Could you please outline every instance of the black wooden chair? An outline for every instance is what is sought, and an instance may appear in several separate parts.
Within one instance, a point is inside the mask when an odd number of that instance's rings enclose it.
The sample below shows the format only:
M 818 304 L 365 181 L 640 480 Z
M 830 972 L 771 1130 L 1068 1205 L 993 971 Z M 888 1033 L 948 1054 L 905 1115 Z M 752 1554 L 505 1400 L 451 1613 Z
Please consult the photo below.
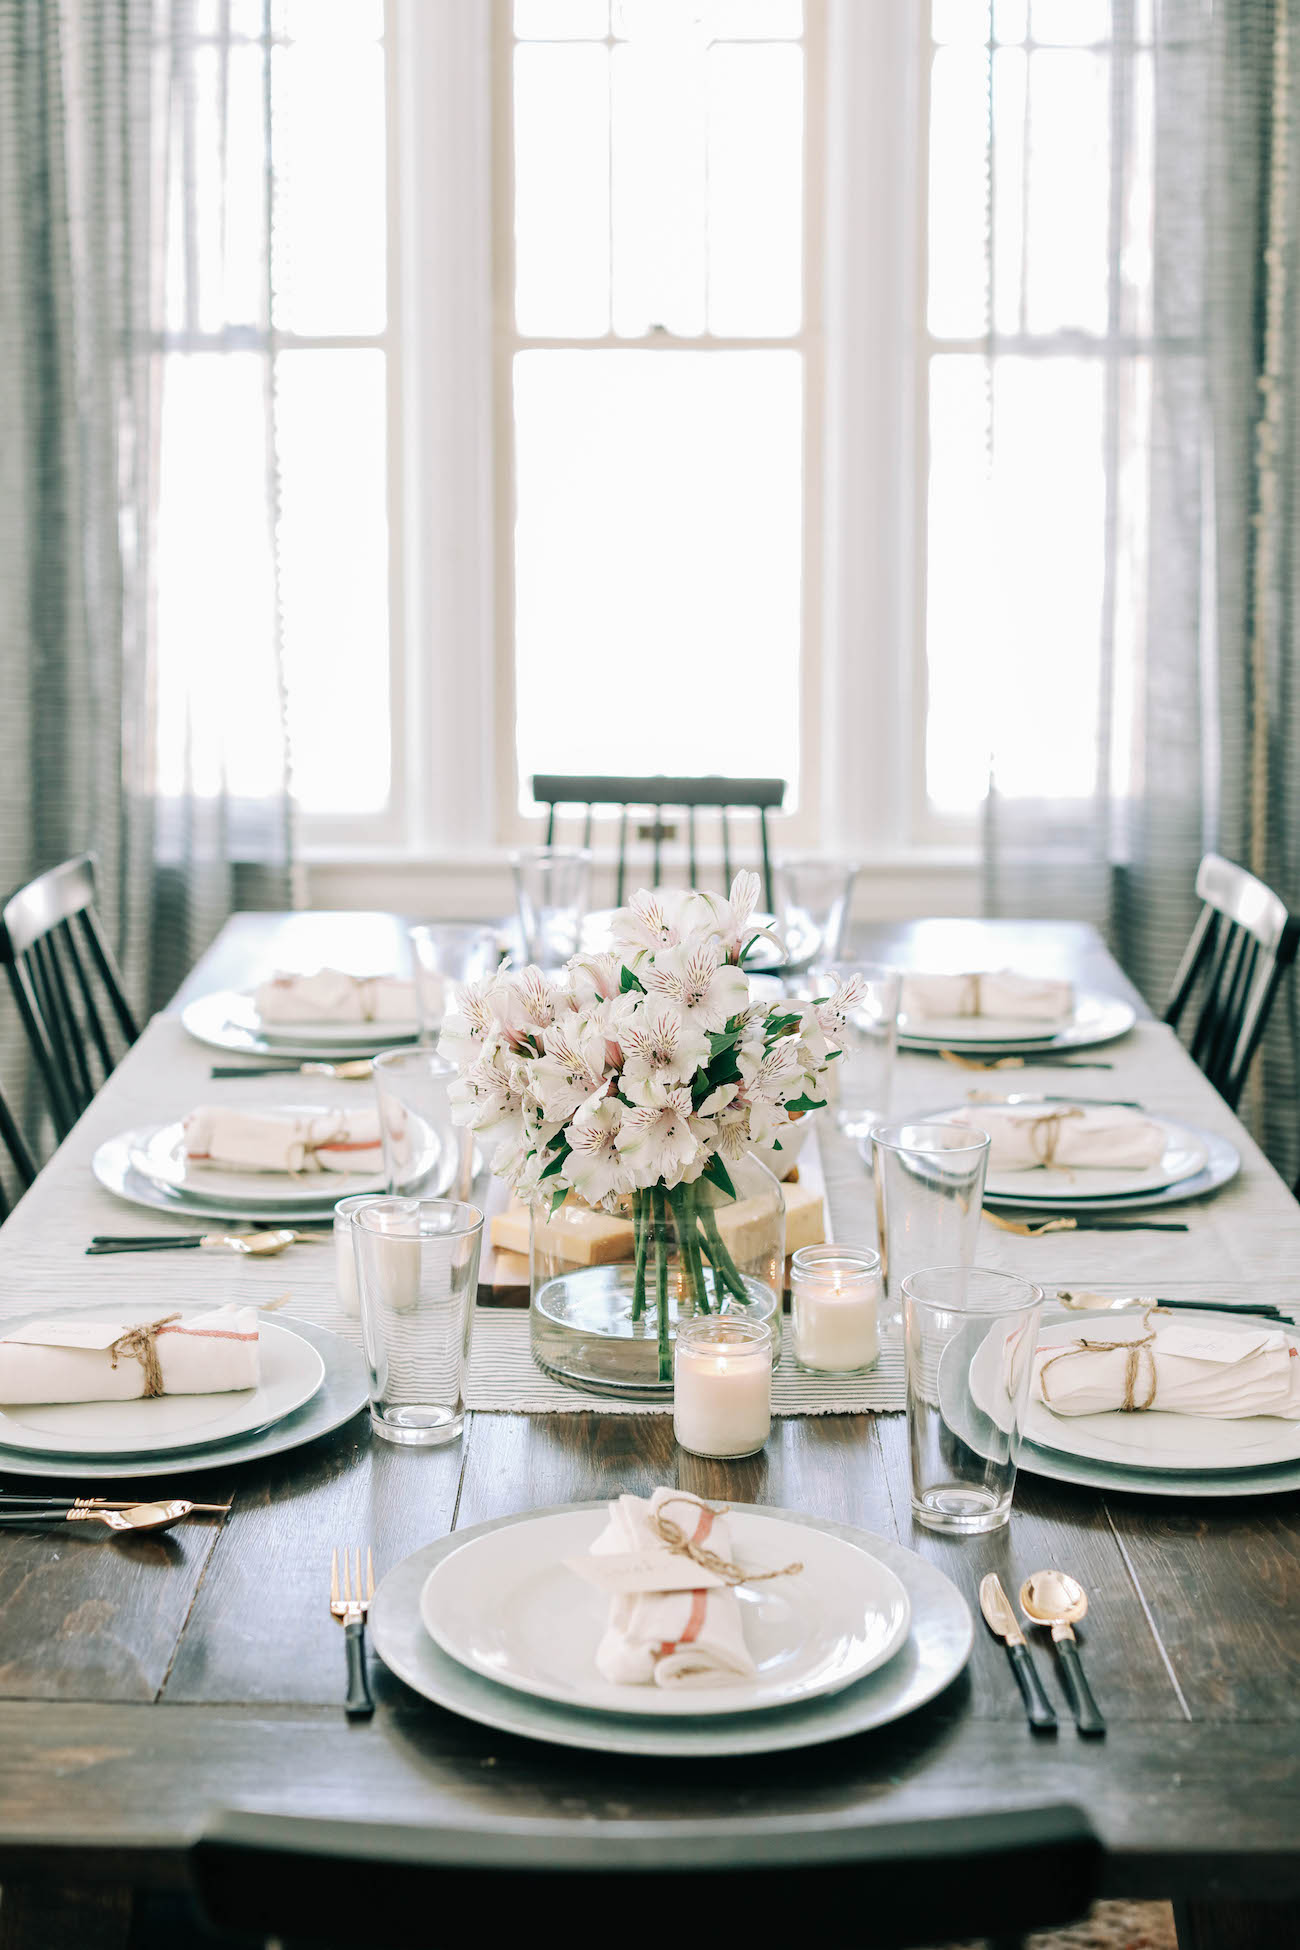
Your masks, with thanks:
M 1203 905 L 1176 976 L 1164 1020 L 1177 1029 L 1194 994 L 1198 1013 L 1188 1046 L 1194 1060 L 1230 1107 L 1236 1107 L 1283 975 L 1296 958 L 1300 924 L 1276 893 L 1246 870 L 1211 853 L 1200 861 L 1195 890 Z
M 765 906 L 774 912 L 774 887 L 770 856 L 768 813 L 782 806 L 785 790 L 784 780 L 670 776 L 634 777 L 537 774 L 531 781 L 535 801 L 547 808 L 546 844 L 553 844 L 559 809 L 571 809 L 583 815 L 583 846 L 591 845 L 594 809 L 599 805 L 619 808 L 617 904 L 624 902 L 631 812 L 640 807 L 653 816 L 650 826 L 637 836 L 652 841 L 654 884 L 660 884 L 664 840 L 674 836 L 662 817 L 666 811 L 686 811 L 690 885 L 699 885 L 697 862 L 697 815 L 702 809 L 720 814 L 724 885 L 729 888 L 733 873 L 730 812 L 756 813 L 758 819 Z
M 86 854 L 51 869 L 11 895 L 0 910 L 0 961 L 5 967 L 23 1027 L 47 1093 L 50 1110 L 58 1137 L 64 1138 L 117 1062 L 113 1050 L 114 1033 L 128 1046 L 140 1033 L 95 909 L 94 860 Z
M 419 1941 L 443 1941 L 460 1925 L 480 1934 L 484 1917 L 600 1918 L 599 1933 L 629 1950 L 664 1941 L 666 1916 L 686 1921 L 692 1940 L 732 1941 L 741 1930 L 761 1941 L 804 1939 L 820 1917 L 857 1916 L 872 1950 L 902 1950 L 980 1935 L 1010 1945 L 1029 1931 L 1079 1920 L 1098 1891 L 1102 1848 L 1080 1809 L 1055 1805 L 972 1817 L 844 1826 L 820 1814 L 796 1818 L 591 1824 L 507 1819 L 492 1827 L 432 1829 L 238 1812 L 216 1816 L 190 1851 L 193 1881 L 203 1911 L 224 1930 L 263 1931 L 286 1943 L 364 1942 L 423 1917 Z
M 0 1170 L 0 1221 L 9 1215 L 15 1187 L 19 1195 L 33 1184 L 36 1174 L 35 1163 L 4 1095 L 0 1091 L 0 1164 L 8 1163 L 8 1171 Z

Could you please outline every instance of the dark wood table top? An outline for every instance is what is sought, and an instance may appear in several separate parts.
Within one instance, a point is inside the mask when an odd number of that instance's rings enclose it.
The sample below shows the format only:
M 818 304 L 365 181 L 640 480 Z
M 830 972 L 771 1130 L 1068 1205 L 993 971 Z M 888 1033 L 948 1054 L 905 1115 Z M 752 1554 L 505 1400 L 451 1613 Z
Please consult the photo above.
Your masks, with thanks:
M 364 1416 L 314 1446 L 204 1480 L 235 1503 L 231 1517 L 114 1545 L 0 1535 L 0 1869 L 147 1882 L 179 1880 L 186 1843 L 212 1809 L 232 1805 L 407 1824 L 538 1815 L 607 1820 L 820 1811 L 905 1819 L 1067 1799 L 1087 1808 L 1107 1846 L 1110 1890 L 1144 1895 L 1300 1895 L 1300 1497 L 1180 1505 L 1021 1480 L 1012 1525 L 991 1537 L 948 1541 L 911 1526 L 904 1416 L 780 1419 L 762 1455 L 733 1465 L 706 1462 L 677 1450 L 667 1420 L 625 1415 L 474 1415 L 460 1444 L 413 1454 L 371 1440 Z M 980 1625 L 968 1670 L 929 1708 L 882 1732 L 769 1760 L 672 1764 L 560 1750 L 493 1733 L 425 1704 L 373 1661 L 378 1711 L 370 1724 L 346 1724 L 341 1711 L 342 1643 L 325 1609 L 321 1570 L 333 1545 L 369 1541 L 381 1568 L 437 1536 L 508 1513 L 669 1483 L 712 1497 L 793 1507 L 839 1519 L 910 1546 L 944 1569 L 973 1603 L 980 1577 L 992 1568 L 1012 1591 L 1030 1569 L 1057 1563 L 1083 1579 L 1093 1612 L 1082 1634 L 1090 1677 L 1111 1723 L 1104 1742 L 1081 1741 L 1066 1717 L 1055 1740 L 1032 1739 L 1003 1652 Z M 934 958 L 939 939 L 981 961 L 1059 969 L 1087 985 L 1133 995 L 1091 930 L 1058 923 L 923 922 L 864 931 L 866 949 L 914 962 Z M 251 981 L 281 961 L 341 958 L 382 967 L 401 926 L 390 917 L 238 916 L 192 976 L 187 993 Z

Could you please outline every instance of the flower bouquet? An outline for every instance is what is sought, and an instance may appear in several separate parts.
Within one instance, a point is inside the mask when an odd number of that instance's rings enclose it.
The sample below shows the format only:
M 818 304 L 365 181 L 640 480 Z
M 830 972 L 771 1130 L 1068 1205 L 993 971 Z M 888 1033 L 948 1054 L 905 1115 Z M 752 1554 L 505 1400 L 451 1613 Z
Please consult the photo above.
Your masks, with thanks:
M 496 1146 L 492 1167 L 533 1211 L 533 1312 L 579 1335 L 653 1345 L 654 1372 L 646 1382 L 659 1390 L 671 1382 L 671 1323 L 680 1315 L 754 1308 L 779 1311 L 783 1254 L 783 1206 L 778 1188 L 755 1154 L 779 1152 L 792 1123 L 822 1105 L 817 1082 L 837 1054 L 845 1017 L 860 999 L 856 977 L 811 1003 L 752 1002 L 744 958 L 767 930 L 754 924 L 759 878 L 741 872 L 726 898 L 695 892 L 641 891 L 614 917 L 610 952 L 575 956 L 556 979 L 529 965 L 461 989 L 458 1011 L 444 1023 L 439 1046 L 461 1073 L 451 1087 L 456 1119 Z M 553 1234 L 565 1205 L 582 1216 L 593 1244 L 585 1271 L 539 1278 L 538 1229 Z M 759 1279 L 745 1264 L 754 1197 L 778 1214 L 776 1251 L 747 1252 L 767 1269 Z M 570 1363 L 550 1360 L 543 1345 L 542 1363 L 589 1386 L 614 1372 L 598 1358 L 575 1374 Z M 608 1253 L 591 1216 L 610 1214 Z

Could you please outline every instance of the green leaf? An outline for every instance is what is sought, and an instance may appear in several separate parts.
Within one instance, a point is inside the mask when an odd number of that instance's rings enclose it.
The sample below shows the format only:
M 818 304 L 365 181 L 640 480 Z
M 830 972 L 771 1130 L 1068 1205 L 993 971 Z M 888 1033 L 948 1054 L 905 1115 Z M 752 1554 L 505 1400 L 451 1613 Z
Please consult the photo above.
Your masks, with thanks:
M 568 1187 L 564 1187 L 556 1191 L 553 1195 L 549 1210 L 548 1217 L 552 1217 L 564 1202 L 567 1196 Z
M 802 1018 L 800 1014 L 793 1013 L 775 1017 L 769 1017 L 765 1024 L 765 1041 L 770 1043 L 798 1029 L 801 1024 Z
M 739 961 L 742 966 L 748 954 L 755 944 L 761 937 L 760 933 L 756 932 L 745 944 L 740 951 Z
M 565 1140 L 561 1138 L 558 1150 L 539 1175 L 539 1182 L 556 1174 L 561 1170 L 565 1161 L 570 1154 L 572 1148 Z
M 798 1098 L 787 1100 L 785 1106 L 788 1113 L 795 1114 L 804 1113 L 825 1107 L 827 1100 L 814 1100 L 805 1093 Z
M 737 1196 L 734 1185 L 719 1154 L 715 1153 L 705 1167 L 702 1175 L 713 1184 L 728 1197 L 734 1200 Z
M 625 994 L 632 991 L 646 993 L 644 985 L 633 971 L 623 964 L 620 975 L 620 992 Z
M 707 1032 L 711 1050 L 711 1055 L 715 1058 L 734 1047 L 741 1038 L 742 1030 L 739 1026 L 738 1028 Z
M 778 1140 L 773 1140 L 771 1148 L 775 1151 L 781 1151 L 783 1148 Z

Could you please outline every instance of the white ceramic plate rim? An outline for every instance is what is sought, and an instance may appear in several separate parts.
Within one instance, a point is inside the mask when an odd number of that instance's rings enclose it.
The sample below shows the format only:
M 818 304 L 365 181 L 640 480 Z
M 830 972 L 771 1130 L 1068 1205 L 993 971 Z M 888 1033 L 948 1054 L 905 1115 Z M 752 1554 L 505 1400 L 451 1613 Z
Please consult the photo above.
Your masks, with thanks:
M 181 1013 L 181 1022 L 188 1034 L 201 1044 L 240 1055 L 264 1057 L 275 1061 L 344 1060 L 370 1057 L 386 1048 L 413 1042 L 416 1032 L 394 1036 L 387 1033 L 383 1025 L 363 1024 L 346 1025 L 350 1035 L 346 1041 L 331 1040 L 314 1033 L 323 1025 L 304 1027 L 303 1034 L 271 1039 L 251 1027 L 244 1027 L 231 1016 L 246 997 L 236 990 L 215 991 L 186 1004 Z
M 312 1173 L 310 1186 L 282 1171 L 210 1171 L 186 1165 L 183 1119 L 128 1134 L 130 1165 L 139 1175 L 164 1188 L 217 1208 L 271 1205 L 286 1209 L 331 1210 L 340 1198 L 383 1191 L 386 1181 L 382 1173 Z M 317 1116 L 328 1106 L 280 1105 L 265 1105 L 267 1113 Z
M 1062 1213 L 1132 1215 L 1163 1206 L 1179 1205 L 1218 1191 L 1238 1175 L 1241 1168 L 1241 1156 L 1231 1141 L 1214 1132 L 1200 1130 L 1195 1133 L 1207 1146 L 1207 1163 L 1203 1170 L 1186 1179 L 1182 1179 L 1161 1190 L 1089 1198 L 1066 1194 L 1047 1200 L 1021 1194 L 986 1193 L 986 1203 L 1002 1210 L 1017 1211 L 1030 1218 L 1034 1212 L 1057 1211 Z
M 977 1055 L 996 1055 L 1000 1050 L 1010 1054 L 1088 1046 L 1113 1041 L 1127 1033 L 1136 1021 L 1136 1009 L 1121 998 L 1097 992 L 1085 992 L 1077 997 L 1074 1015 L 1064 1026 L 1028 1035 L 1001 1035 L 996 1039 L 967 1036 L 955 1037 L 932 1034 L 930 1029 L 906 1030 L 904 1015 L 899 1017 L 899 1047 L 921 1050 L 952 1049 Z
M 498 1540 L 495 1533 L 469 1540 L 442 1560 L 426 1581 L 420 1596 L 421 1619 L 436 1644 L 451 1657 L 499 1685 L 578 1710 L 651 1718 L 696 1718 L 771 1710 L 837 1692 L 885 1664 L 903 1646 L 910 1628 L 910 1601 L 899 1578 L 862 1548 L 810 1529 L 792 1541 L 789 1521 L 742 1515 L 733 1518 L 733 1545 L 742 1563 L 769 1564 L 797 1551 L 812 1570 L 817 1556 L 834 1586 L 839 1575 L 858 1573 L 866 1588 L 877 1582 L 883 1589 L 875 1601 L 867 1590 L 866 1602 L 888 1618 L 885 1640 L 869 1650 L 861 1646 L 819 1676 L 797 1683 L 673 1690 L 647 1686 L 616 1686 L 602 1680 L 593 1668 L 589 1682 L 568 1688 L 532 1671 L 504 1668 L 486 1656 L 473 1640 L 457 1633 L 438 1612 L 455 1591 L 464 1600 L 463 1580 L 483 1575 L 473 1559 L 507 1552 L 513 1564 L 520 1556 L 520 1539 Z M 542 1516 L 512 1530 L 543 1525 L 553 1534 L 528 1540 L 549 1565 L 560 1566 L 564 1557 L 584 1554 L 605 1524 L 603 1510 Z M 603 1611 L 607 1600 L 573 1573 L 574 1606 Z
M 1119 1167 L 1056 1171 L 1041 1166 L 1019 1171 L 991 1171 L 986 1176 L 985 1195 L 991 1198 L 1004 1197 L 1059 1206 L 1065 1199 L 1072 1203 L 1162 1190 L 1202 1172 L 1208 1163 L 1209 1149 L 1203 1133 L 1165 1116 L 1145 1112 L 1149 1122 L 1159 1125 L 1166 1133 L 1166 1148 L 1160 1164 L 1145 1170 Z M 956 1111 L 977 1119 L 981 1106 L 966 1102 L 928 1113 L 926 1121 L 951 1121 Z M 1066 1111 L 1072 1106 L 1045 1098 L 1038 1107 L 1031 1101 L 1015 1105 L 1016 1110 Z
M 230 1403 L 230 1413 L 224 1423 L 194 1425 L 142 1443 L 137 1423 L 154 1405 L 141 1400 L 115 1403 L 31 1405 L 45 1413 L 57 1412 L 60 1420 L 74 1424 L 71 1433 L 62 1436 L 52 1431 L 28 1430 L 14 1421 L 12 1410 L 0 1406 L 0 1448 L 17 1449 L 33 1455 L 103 1459 L 132 1456 L 149 1457 L 222 1443 L 267 1427 L 304 1406 L 319 1390 L 326 1372 L 319 1351 L 287 1323 L 259 1321 L 262 1358 L 289 1363 L 289 1374 L 261 1379 L 257 1388 L 220 1394 L 162 1397 L 167 1405 L 193 1404 L 196 1416 L 205 1412 L 211 1417 L 211 1404 Z M 100 1415 L 122 1409 L 125 1427 L 121 1440 L 111 1443 L 78 1441 L 75 1434 L 75 1413 L 83 1407 Z M 158 1307 L 79 1308 L 78 1319 L 119 1318 L 128 1321 L 157 1318 Z M 18 1320 L 4 1322 L 0 1331 L 9 1332 L 27 1320 L 44 1317 L 33 1312 Z M 211 1309 L 181 1309 L 188 1316 Z
M 1135 1418 L 1117 1413 L 1076 1417 L 1058 1417 L 1043 1405 L 1030 1400 L 1023 1438 L 1037 1449 L 1084 1461 L 1113 1464 L 1140 1473 L 1222 1474 L 1300 1462 L 1300 1424 L 1275 1417 L 1242 1418 L 1236 1421 L 1213 1417 L 1160 1415 L 1156 1410 Z M 1004 1396 L 1000 1390 L 994 1330 L 981 1344 L 970 1364 L 970 1394 L 981 1412 L 1004 1427 Z M 1087 1315 L 1079 1315 L 1067 1320 L 1050 1321 L 1040 1331 L 1039 1344 L 1060 1345 L 1089 1331 Z M 1226 1308 L 1222 1313 L 1197 1313 L 1196 1322 L 1236 1325 L 1244 1329 L 1278 1326 L 1299 1346 L 1300 1333 L 1288 1323 L 1245 1319 Z M 1170 1444 L 1157 1458 L 1144 1453 L 1137 1445 L 1114 1439 L 1107 1431 L 1129 1428 L 1140 1439 L 1139 1421 L 1154 1440 Z M 1236 1452 L 1230 1447 L 1233 1432 L 1238 1432 Z M 1136 1313 L 1122 1317 L 1136 1322 Z

